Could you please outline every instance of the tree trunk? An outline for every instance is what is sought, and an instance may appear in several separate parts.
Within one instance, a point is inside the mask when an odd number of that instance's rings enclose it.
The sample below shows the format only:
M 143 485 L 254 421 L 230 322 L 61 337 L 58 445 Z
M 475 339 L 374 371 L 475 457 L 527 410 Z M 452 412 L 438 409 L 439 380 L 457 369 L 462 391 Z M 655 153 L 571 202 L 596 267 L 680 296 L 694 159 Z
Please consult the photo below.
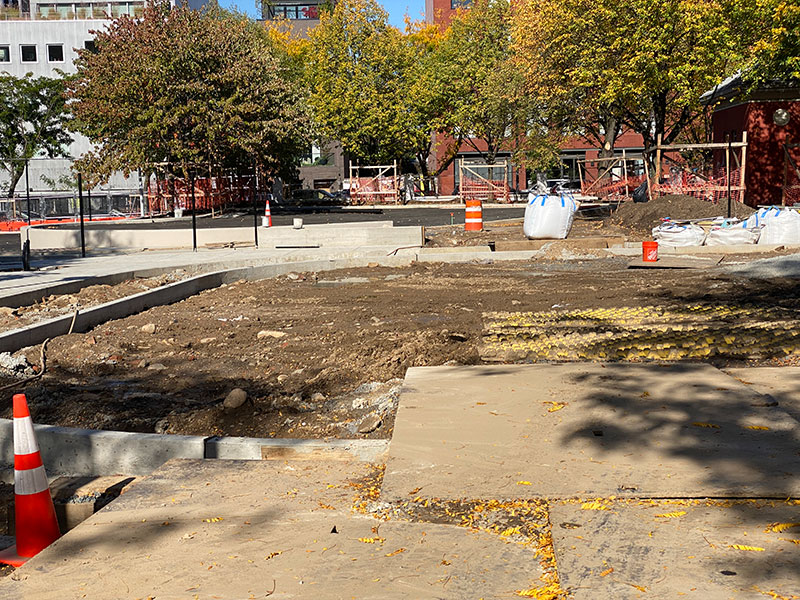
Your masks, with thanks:
M 17 161 L 11 164 L 13 165 L 9 172 L 10 178 L 7 194 L 7 198 L 12 199 L 17 185 L 24 173 L 25 167 L 25 163 L 21 161 Z

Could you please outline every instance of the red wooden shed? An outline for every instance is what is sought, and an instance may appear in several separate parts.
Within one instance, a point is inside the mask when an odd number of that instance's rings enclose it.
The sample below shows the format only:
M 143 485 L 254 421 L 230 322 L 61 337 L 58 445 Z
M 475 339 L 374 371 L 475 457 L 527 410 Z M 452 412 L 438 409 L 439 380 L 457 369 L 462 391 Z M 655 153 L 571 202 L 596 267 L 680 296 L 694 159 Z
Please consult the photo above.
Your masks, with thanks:
M 738 74 L 721 83 L 701 96 L 700 102 L 714 107 L 712 122 L 714 142 L 727 142 L 729 134 L 734 141 L 740 141 L 743 130 L 747 132 L 747 162 L 745 178 L 746 193 L 745 202 L 751 206 L 788 204 L 800 204 L 800 81 L 792 83 L 773 81 L 754 87 L 749 87 Z

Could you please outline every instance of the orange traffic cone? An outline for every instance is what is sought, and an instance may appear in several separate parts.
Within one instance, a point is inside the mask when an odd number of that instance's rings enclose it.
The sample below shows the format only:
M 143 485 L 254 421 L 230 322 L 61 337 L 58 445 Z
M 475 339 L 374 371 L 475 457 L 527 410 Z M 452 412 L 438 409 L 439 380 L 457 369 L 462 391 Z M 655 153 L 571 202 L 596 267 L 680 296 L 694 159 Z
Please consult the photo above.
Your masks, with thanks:
M 25 394 L 15 394 L 13 399 L 15 470 L 15 513 L 16 545 L 0 552 L 0 562 L 18 567 L 60 537 L 60 533 L 44 467 L 36 440 Z
M 265 214 L 262 220 L 262 227 L 271 227 L 272 225 L 270 206 L 269 200 L 266 201 Z

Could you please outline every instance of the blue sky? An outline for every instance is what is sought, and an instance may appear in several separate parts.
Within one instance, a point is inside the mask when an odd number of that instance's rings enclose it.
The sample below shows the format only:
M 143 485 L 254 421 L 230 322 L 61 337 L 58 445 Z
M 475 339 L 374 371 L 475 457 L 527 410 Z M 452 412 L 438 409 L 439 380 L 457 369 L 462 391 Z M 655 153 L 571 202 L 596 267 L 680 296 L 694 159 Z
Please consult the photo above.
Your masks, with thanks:
M 390 23 L 398 27 L 402 28 L 404 24 L 403 20 L 406 13 L 415 19 L 421 19 L 424 12 L 424 0 L 383 0 L 381 3 L 388 12 Z M 239 11 L 244 12 L 251 16 L 256 17 L 255 0 L 220 0 L 220 5 L 224 7 L 236 7 Z

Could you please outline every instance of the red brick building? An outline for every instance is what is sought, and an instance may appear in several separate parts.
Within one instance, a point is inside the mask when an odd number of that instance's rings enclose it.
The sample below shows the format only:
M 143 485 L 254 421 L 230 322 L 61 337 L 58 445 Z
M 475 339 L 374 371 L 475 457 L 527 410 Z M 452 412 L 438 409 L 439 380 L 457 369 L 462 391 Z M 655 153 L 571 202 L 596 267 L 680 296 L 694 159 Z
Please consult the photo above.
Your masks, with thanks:
M 714 142 L 727 142 L 727 135 L 731 134 L 734 141 L 741 140 L 742 132 L 747 131 L 747 143 L 745 177 L 745 202 L 752 206 L 765 205 L 800 204 L 800 85 L 781 82 L 771 82 L 752 90 L 748 90 L 738 75 L 724 81 L 701 97 L 701 102 L 707 105 L 715 105 L 712 119 Z M 714 158 L 718 162 L 725 159 L 718 155 Z

